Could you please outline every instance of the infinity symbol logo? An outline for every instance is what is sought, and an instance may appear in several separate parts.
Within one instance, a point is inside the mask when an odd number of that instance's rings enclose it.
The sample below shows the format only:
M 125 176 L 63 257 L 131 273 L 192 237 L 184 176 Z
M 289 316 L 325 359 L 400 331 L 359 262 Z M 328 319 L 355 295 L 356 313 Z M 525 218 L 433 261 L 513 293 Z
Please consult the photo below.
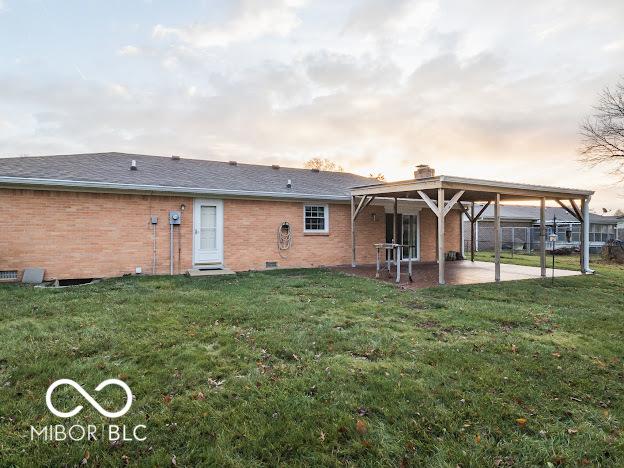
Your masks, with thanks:
M 51 397 L 54 390 L 61 385 L 69 385 L 75 389 L 102 415 L 109 418 L 117 418 L 123 416 L 131 407 L 133 398 L 132 393 L 128 385 L 123 381 L 116 379 L 108 379 L 101 382 L 94 390 L 100 392 L 104 388 L 110 385 L 116 385 L 120 387 L 125 391 L 127 400 L 125 406 L 120 410 L 116 412 L 110 412 L 101 407 L 96 400 L 91 397 L 78 383 L 70 379 L 59 379 L 49 386 L 46 393 L 46 404 L 51 412 L 55 415 L 62 418 L 68 418 L 77 414 L 83 409 L 82 405 L 77 406 L 72 410 L 68 412 L 62 412 L 57 410 L 52 404 Z

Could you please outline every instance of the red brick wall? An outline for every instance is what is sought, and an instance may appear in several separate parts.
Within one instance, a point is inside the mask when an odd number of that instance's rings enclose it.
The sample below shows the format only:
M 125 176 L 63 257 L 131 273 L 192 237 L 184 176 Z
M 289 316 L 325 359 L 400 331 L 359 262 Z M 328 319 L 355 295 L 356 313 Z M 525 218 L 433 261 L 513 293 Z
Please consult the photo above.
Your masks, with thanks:
M 280 267 L 311 267 L 327 265 L 351 264 L 351 239 L 350 204 L 329 204 L 329 231 L 328 235 L 318 234 L 303 234 L 303 202 L 282 202 L 228 199 L 224 201 L 224 262 L 226 266 L 235 270 L 264 269 L 266 261 L 277 262 Z M 356 231 L 356 244 L 357 262 L 362 263 L 375 263 L 374 243 L 385 241 L 385 218 L 383 208 L 369 206 L 358 216 Z M 293 239 L 291 248 L 280 256 L 277 246 L 277 231 L 282 222 L 288 222 L 291 226 Z M 372 213 L 376 214 L 376 221 L 372 221 Z
M 190 268 L 192 261 L 192 199 L 181 197 L 73 192 L 0 189 L 0 270 L 22 270 L 26 267 L 45 267 L 45 278 L 76 278 L 116 276 L 135 272 L 136 265 L 142 267 L 144 273 L 152 274 L 152 227 L 150 223 L 150 215 L 157 215 L 157 274 L 169 273 L 169 233 L 168 210 L 178 210 L 183 202 L 186 206 L 181 226 L 176 226 L 174 271 L 178 273 Z
M 26 267 L 40 267 L 46 270 L 45 279 L 81 278 L 116 276 L 135 272 L 135 267 L 140 266 L 145 274 L 152 274 L 153 227 L 150 223 L 151 214 L 159 217 L 156 230 L 157 248 L 156 274 L 169 274 L 169 235 L 168 212 L 186 204 L 181 226 L 175 226 L 174 273 L 182 273 L 192 267 L 193 225 L 193 199 L 188 197 L 11 189 L 0 189 L 0 270 L 22 270 Z M 329 233 L 325 235 L 303 234 L 303 202 L 226 199 L 224 203 L 224 265 L 234 270 L 263 269 L 266 261 L 277 262 L 280 267 L 311 267 L 325 265 L 349 264 L 351 260 L 350 204 L 329 204 Z M 357 263 L 375 263 L 374 244 L 385 240 L 385 218 L 383 207 L 368 206 L 359 216 L 357 222 Z M 430 210 L 423 209 L 421 213 L 421 261 L 436 261 L 436 220 Z M 460 213 L 454 209 L 446 217 L 446 250 L 460 250 Z M 291 224 L 293 236 L 292 247 L 280 257 L 277 247 L 277 229 L 284 220 Z
M 421 254 L 420 260 L 423 262 L 433 262 L 437 260 L 437 218 L 430 209 L 422 209 L 420 213 L 420 226 L 421 238 L 420 242 Z M 461 212 L 458 210 L 452 210 L 445 216 L 445 251 L 456 251 L 461 252 Z

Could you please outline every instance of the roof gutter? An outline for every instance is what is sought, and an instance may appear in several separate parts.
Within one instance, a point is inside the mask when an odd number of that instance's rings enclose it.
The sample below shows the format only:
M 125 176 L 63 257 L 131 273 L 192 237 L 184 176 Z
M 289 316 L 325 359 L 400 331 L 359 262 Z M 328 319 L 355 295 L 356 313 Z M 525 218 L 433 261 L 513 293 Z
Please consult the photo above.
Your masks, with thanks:
M 77 188 L 88 189 L 134 191 L 145 192 L 143 191 L 182 194 L 207 195 L 219 195 L 235 197 L 248 197 L 271 198 L 329 200 L 332 201 L 349 201 L 351 196 L 347 195 L 342 196 L 300 193 L 253 191 L 218 189 L 211 189 L 192 187 L 163 186 L 159 185 L 115 183 L 88 181 L 81 181 L 57 179 L 29 178 L 20 177 L 0 176 L 0 185 L 19 185 L 66 188 Z

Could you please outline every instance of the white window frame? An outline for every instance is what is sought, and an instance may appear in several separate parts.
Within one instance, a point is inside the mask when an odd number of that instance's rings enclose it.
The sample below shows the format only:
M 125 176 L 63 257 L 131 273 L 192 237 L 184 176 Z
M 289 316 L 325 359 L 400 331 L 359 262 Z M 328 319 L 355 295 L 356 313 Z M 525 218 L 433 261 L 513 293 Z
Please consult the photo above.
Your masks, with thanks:
M 303 232 L 307 234 L 329 234 L 329 205 L 327 204 L 311 203 L 307 203 L 303 205 Z M 324 230 L 314 229 L 306 229 L 306 207 L 324 207 Z

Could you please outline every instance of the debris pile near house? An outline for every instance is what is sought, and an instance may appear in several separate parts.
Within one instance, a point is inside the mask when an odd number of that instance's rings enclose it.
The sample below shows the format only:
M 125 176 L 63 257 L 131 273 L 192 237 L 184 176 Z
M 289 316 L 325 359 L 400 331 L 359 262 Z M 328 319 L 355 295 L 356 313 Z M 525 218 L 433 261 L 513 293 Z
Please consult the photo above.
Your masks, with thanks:
M 620 240 L 608 240 L 602 248 L 601 252 L 601 256 L 604 260 L 615 263 L 624 264 L 624 241 Z

